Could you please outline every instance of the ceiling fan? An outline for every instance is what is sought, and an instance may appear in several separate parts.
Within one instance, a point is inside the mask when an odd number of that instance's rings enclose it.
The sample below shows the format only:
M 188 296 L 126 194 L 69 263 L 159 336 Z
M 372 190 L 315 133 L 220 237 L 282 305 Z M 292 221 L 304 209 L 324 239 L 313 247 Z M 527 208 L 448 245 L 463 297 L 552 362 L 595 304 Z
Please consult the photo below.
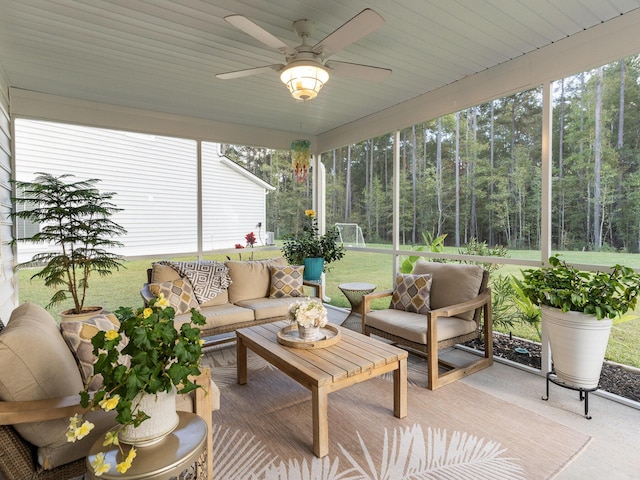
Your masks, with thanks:
M 382 82 L 393 72 L 389 69 L 373 66 L 338 61 L 326 60 L 331 56 L 381 27 L 385 20 L 377 13 L 370 9 L 364 9 L 314 46 L 307 44 L 307 40 L 312 33 L 313 22 L 306 19 L 295 21 L 292 28 L 302 41 L 300 45 L 291 47 L 249 19 L 241 15 L 231 15 L 223 18 L 229 23 L 268 46 L 281 52 L 285 57 L 285 63 L 281 63 L 217 74 L 216 77 L 223 80 L 233 79 L 275 71 L 280 72 L 280 77 L 295 99 L 304 101 L 314 99 L 322 87 L 328 80 L 330 73 L 375 82 Z

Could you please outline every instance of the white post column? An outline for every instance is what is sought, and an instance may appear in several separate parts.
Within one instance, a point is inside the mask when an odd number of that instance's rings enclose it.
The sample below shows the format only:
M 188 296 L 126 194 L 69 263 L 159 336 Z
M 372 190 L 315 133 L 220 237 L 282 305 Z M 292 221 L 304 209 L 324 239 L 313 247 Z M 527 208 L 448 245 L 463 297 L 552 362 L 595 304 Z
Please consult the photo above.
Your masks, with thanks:
M 548 259 L 551 254 L 551 245 L 552 225 L 551 218 L 552 196 L 552 108 L 552 82 L 548 81 L 543 83 L 542 108 L 542 130 L 541 173 L 542 177 L 541 194 L 541 246 L 541 262 L 542 266 L 548 266 Z M 547 330 L 545 324 L 541 320 L 541 371 L 543 375 L 551 370 L 551 353 L 548 338 Z

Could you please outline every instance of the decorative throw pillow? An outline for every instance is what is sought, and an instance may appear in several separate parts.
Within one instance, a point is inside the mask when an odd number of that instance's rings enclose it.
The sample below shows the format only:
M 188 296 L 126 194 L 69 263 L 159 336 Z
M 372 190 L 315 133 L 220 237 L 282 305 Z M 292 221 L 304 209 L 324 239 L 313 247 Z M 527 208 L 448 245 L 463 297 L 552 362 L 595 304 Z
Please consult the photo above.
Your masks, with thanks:
M 396 286 L 393 293 L 390 306 L 391 309 L 403 310 L 409 312 L 425 314 L 430 310 L 430 293 L 432 281 L 432 276 L 429 274 L 397 274 L 396 279 Z
M 169 282 L 149 284 L 149 287 L 152 294 L 157 297 L 161 292 L 175 310 L 176 315 L 187 313 L 193 308 L 199 311 L 199 305 L 194 294 L 193 288 L 187 279 L 180 279 Z
M 95 357 L 93 353 L 93 346 L 91 342 L 92 337 L 100 331 L 118 330 L 120 324 L 117 318 L 114 314 L 102 314 L 83 321 L 76 321 L 60 322 L 60 328 L 62 335 L 74 356 L 78 365 L 82 379 L 85 384 L 93 374 L 93 365 L 95 361 Z M 102 377 L 99 375 L 92 379 L 90 386 L 90 390 L 96 390 L 100 388 L 102 384 Z M 119 347 L 119 351 L 126 346 L 126 339 L 123 338 Z
M 299 297 L 304 296 L 303 285 L 303 276 L 304 266 L 299 266 L 288 265 L 284 266 L 270 266 L 271 277 L 270 298 L 295 297 Z

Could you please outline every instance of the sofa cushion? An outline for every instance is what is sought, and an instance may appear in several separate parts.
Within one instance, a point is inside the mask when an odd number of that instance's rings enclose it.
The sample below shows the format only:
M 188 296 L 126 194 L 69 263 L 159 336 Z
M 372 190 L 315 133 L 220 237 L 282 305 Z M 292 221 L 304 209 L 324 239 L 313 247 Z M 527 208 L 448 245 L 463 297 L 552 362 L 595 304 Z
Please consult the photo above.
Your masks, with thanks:
M 396 274 L 396 285 L 393 292 L 390 307 L 393 309 L 422 314 L 426 314 L 430 309 L 430 291 L 432 283 L 432 276 L 429 274 L 416 275 L 418 274 Z
M 252 322 L 255 318 L 254 313 L 251 309 L 244 308 L 228 303 L 227 304 L 207 307 L 201 307 L 200 312 L 206 318 L 206 324 L 198 327 L 202 330 L 213 328 L 217 328 L 238 323 Z M 191 314 L 176 315 L 174 322 L 177 328 L 184 323 L 191 321 Z
M 227 289 L 231 282 L 228 269 L 223 263 L 205 260 L 193 262 L 175 262 L 163 261 L 158 263 L 170 266 L 182 277 L 188 279 L 193 287 L 196 298 L 199 304 L 204 303 L 214 298 Z
M 107 331 L 119 328 L 120 323 L 113 313 L 98 315 L 83 321 L 69 321 L 60 323 L 60 328 L 62 335 L 74 357 L 77 363 L 84 384 L 86 384 L 93 374 L 93 366 L 96 357 L 93 353 L 93 346 L 91 342 L 92 337 L 100 331 Z M 95 391 L 102 386 L 102 377 L 100 374 L 91 380 L 90 389 Z M 120 350 L 126 346 L 126 341 L 123 337 L 120 344 Z
M 170 282 L 156 283 L 149 284 L 149 288 L 152 294 L 157 297 L 162 293 L 169 302 L 175 311 L 176 315 L 182 314 L 190 312 L 191 308 L 199 309 L 199 305 L 196 299 L 190 282 L 186 279 L 178 279 Z
M 178 272 L 169 266 L 158 262 L 152 263 L 152 268 L 151 283 L 161 283 L 170 282 L 181 278 Z
M 424 314 L 415 313 L 392 309 L 370 311 L 366 316 L 366 325 L 373 327 L 393 335 L 398 336 L 422 345 L 426 345 L 427 337 L 427 320 Z M 438 342 L 474 332 L 476 328 L 475 322 L 466 320 L 456 317 L 438 317 L 437 326 L 437 332 Z
M 271 276 L 270 269 L 271 266 L 283 266 L 287 264 L 283 256 L 278 258 L 256 261 L 228 261 L 224 263 L 228 267 L 232 282 L 228 289 L 230 302 L 236 304 L 241 301 L 245 300 L 269 297 Z
M 45 399 L 76 395 L 83 389 L 83 382 L 75 360 L 63 338 L 56 322 L 50 314 L 40 306 L 30 303 L 25 303 L 14 310 L 6 327 L 0 335 L 0 399 L 7 401 L 23 401 Z M 98 428 L 106 424 L 113 425 L 113 415 L 104 415 L 104 412 L 92 412 L 91 420 L 98 423 L 90 435 L 75 443 L 67 443 L 66 434 L 69 419 L 62 419 L 18 425 L 14 427 L 24 439 L 38 447 L 38 457 L 41 465 L 49 468 L 66 463 L 85 456 L 93 443 L 102 433 Z
M 304 296 L 303 283 L 303 276 L 304 266 L 287 265 L 283 266 L 270 266 L 271 276 L 270 283 L 270 298 L 293 297 L 299 297 Z
M 300 297 L 282 297 L 280 298 L 259 298 L 240 301 L 237 305 L 244 308 L 253 310 L 256 320 L 263 320 L 273 318 L 274 320 L 287 318 L 288 310 L 291 305 L 300 300 Z
M 441 308 L 464 302 L 472 299 L 479 294 L 479 290 L 483 279 L 483 268 L 478 265 L 463 264 L 441 263 L 418 261 L 415 265 L 412 273 L 417 274 L 431 274 L 433 278 L 431 289 L 430 302 L 432 310 Z M 461 318 L 468 320 L 473 320 L 474 314 L 474 310 L 457 315 Z

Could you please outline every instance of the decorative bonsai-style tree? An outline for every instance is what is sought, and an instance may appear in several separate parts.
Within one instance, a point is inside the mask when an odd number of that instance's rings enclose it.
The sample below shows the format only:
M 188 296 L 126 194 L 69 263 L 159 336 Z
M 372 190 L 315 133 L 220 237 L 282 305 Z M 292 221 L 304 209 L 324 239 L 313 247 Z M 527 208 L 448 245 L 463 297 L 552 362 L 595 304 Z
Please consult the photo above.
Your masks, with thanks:
M 42 270 L 30 277 L 43 279 L 46 286 L 57 289 L 47 306 L 49 308 L 71 298 L 75 307 L 66 313 L 83 314 L 90 275 L 94 272 L 103 277 L 123 266 L 122 257 L 106 250 L 123 245 L 112 238 L 126 233 L 125 229 L 111 220 L 111 215 L 120 210 L 111 201 L 115 194 L 111 192 L 101 192 L 94 186 L 101 180 L 68 181 L 73 175 L 67 174 L 56 177 L 50 174 L 38 172 L 34 182 L 14 181 L 19 194 L 13 199 L 16 205 L 21 205 L 25 209 L 14 211 L 11 217 L 30 221 L 39 225 L 39 231 L 33 235 L 14 239 L 12 243 L 29 242 L 57 247 L 34 255 L 30 261 L 19 264 L 18 268 L 28 266 L 43 266 Z

